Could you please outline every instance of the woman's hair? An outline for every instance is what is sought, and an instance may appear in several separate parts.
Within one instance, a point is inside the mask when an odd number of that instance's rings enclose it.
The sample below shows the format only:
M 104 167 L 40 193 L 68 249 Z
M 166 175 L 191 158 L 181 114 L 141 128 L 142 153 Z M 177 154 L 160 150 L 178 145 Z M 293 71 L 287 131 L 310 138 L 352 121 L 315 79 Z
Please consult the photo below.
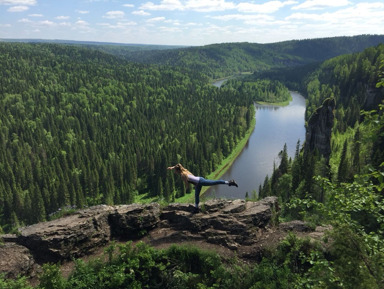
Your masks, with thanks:
M 179 174 L 181 174 L 194 175 L 190 172 L 179 163 L 175 165 L 175 171 Z
M 184 170 L 186 169 L 179 163 L 175 165 L 175 168 L 176 172 L 180 173 Z

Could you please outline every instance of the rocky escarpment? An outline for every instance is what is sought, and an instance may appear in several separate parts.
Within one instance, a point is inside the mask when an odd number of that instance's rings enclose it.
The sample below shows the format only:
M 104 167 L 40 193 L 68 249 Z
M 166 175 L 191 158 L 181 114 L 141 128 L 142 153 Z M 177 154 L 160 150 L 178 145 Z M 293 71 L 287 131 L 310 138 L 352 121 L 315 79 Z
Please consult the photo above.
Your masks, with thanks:
M 313 114 L 308 121 L 308 125 L 306 131 L 305 151 L 317 151 L 328 160 L 331 152 L 331 139 L 332 129 L 334 121 L 334 113 L 333 113 L 336 104 L 334 99 L 328 97 L 323 103 Z
M 193 205 L 183 204 L 171 204 L 163 208 L 158 203 L 111 206 L 102 205 L 89 208 L 63 218 L 26 227 L 20 229 L 18 235 L 11 235 L 3 236 L 3 245 L 0 245 L 0 273 L 5 272 L 9 278 L 19 275 L 34 275 L 42 263 L 49 262 L 64 262 L 68 260 L 92 254 L 113 240 L 125 241 L 130 240 L 142 240 L 156 247 L 160 247 L 176 243 L 192 242 L 215 246 L 215 248 L 237 253 L 241 257 L 255 259 L 260 255 L 260 248 L 271 242 L 271 238 L 282 238 L 289 230 L 306 231 L 313 231 L 305 224 L 301 222 L 280 224 L 280 226 L 271 226 L 278 210 L 277 198 L 269 197 L 257 202 L 251 202 L 243 200 L 211 200 L 203 204 L 201 212 L 195 215 Z

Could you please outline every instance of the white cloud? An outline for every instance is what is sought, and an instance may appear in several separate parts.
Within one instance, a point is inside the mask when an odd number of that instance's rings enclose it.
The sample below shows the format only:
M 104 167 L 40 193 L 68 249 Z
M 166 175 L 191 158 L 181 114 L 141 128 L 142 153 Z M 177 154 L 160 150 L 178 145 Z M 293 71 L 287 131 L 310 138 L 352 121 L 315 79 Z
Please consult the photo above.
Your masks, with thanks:
M 57 16 L 56 19 L 61 20 L 66 20 L 70 18 L 70 16 Z
M 228 2 L 225 0 L 188 0 L 185 6 L 185 9 L 201 12 L 205 12 L 222 11 L 234 9 L 237 6 L 232 2 Z
M 125 7 L 132 8 L 135 6 L 132 4 L 124 4 L 123 6 Z
M 184 11 L 188 10 L 200 12 L 206 12 L 223 11 L 237 8 L 235 3 L 224 0 L 189 0 L 184 4 L 178 0 L 162 0 L 159 5 L 152 2 L 147 2 L 140 6 L 140 9 L 145 10 L 169 11 L 173 11 L 177 10 Z
M 40 21 L 39 24 L 45 26 L 56 26 L 56 23 L 53 22 L 48 20 L 43 20 L 45 21 Z
M 172 11 L 176 10 L 185 11 L 208 12 L 225 11 L 237 9 L 239 12 L 248 13 L 273 13 L 277 11 L 283 7 L 289 5 L 293 5 L 299 2 L 291 0 L 283 1 L 271 1 L 261 4 L 256 4 L 252 2 L 242 2 L 238 4 L 234 2 L 225 0 L 188 0 L 184 5 L 178 0 L 162 0 L 159 5 L 152 2 L 147 2 L 141 5 L 140 9 L 145 10 L 153 10 Z
M 97 25 L 110 29 L 126 29 L 130 27 L 136 26 L 137 24 L 136 22 L 132 21 L 122 21 L 120 22 L 115 23 L 117 24 L 105 23 L 100 23 Z
M 171 24 L 173 26 L 181 26 L 181 25 L 180 21 L 176 20 L 168 19 L 169 20 L 164 20 L 164 23 Z
M 90 11 L 81 10 L 77 10 L 74 12 L 81 14 L 88 14 L 89 12 Z
M 103 17 L 103 18 L 112 19 L 119 19 L 124 18 L 125 14 L 123 11 L 110 11 L 106 13 Z
M 136 22 L 132 21 L 123 21 L 119 22 L 116 24 L 122 27 L 132 26 L 136 26 L 137 24 Z
M 177 33 L 182 32 L 182 29 L 181 29 L 177 27 L 161 26 L 157 28 L 160 30 L 159 31 L 163 32 L 164 33 Z
M 77 20 L 79 21 L 75 22 L 76 25 L 81 26 L 89 26 L 89 23 L 83 20 Z
M 31 6 L 36 4 L 36 0 L 0 0 L 0 5 L 20 5 L 24 6 L 28 5 Z
M 19 20 L 18 21 L 18 22 L 23 23 L 31 23 L 32 21 L 27 18 L 23 18 Z
M 29 10 L 29 7 L 27 6 L 13 6 L 11 7 L 6 11 L 11 12 L 23 12 Z
M 241 21 L 245 23 L 243 24 L 254 26 L 267 26 L 282 25 L 287 23 L 287 21 L 277 20 L 272 16 L 264 14 L 256 15 L 246 14 L 229 14 L 231 15 L 214 16 L 210 18 L 225 21 Z
M 384 3 L 359 3 L 357 5 L 343 9 L 338 10 L 334 12 L 316 13 L 295 13 L 287 17 L 286 16 L 286 20 L 307 20 L 323 22 L 332 23 L 330 24 L 338 23 L 342 24 L 346 21 L 350 21 L 358 24 L 359 25 L 363 25 L 364 21 L 368 21 L 372 19 L 380 19 L 381 23 L 383 18 L 384 12 Z
M 94 33 L 95 31 L 90 24 L 86 21 L 80 19 L 73 24 L 75 25 L 71 25 L 71 29 L 80 33 L 85 34 Z
M 347 0 L 308 0 L 301 4 L 292 8 L 293 9 L 298 10 L 302 9 L 307 10 L 315 10 L 327 8 L 332 7 L 340 7 L 347 6 L 352 3 L 351 2 Z
M 147 16 L 151 15 L 151 14 L 143 10 L 136 10 L 138 11 L 133 11 L 132 14 L 142 16 Z
M 178 0 L 162 0 L 160 4 L 155 4 L 152 2 L 148 2 L 141 5 L 140 9 L 143 10 L 167 10 L 171 11 L 178 10 L 184 10 L 184 7 L 182 3 Z
M 203 24 L 201 23 L 191 22 L 189 22 L 185 24 L 185 26 L 192 27 L 203 26 Z
M 237 8 L 239 12 L 249 13 L 253 13 L 270 14 L 275 12 L 287 5 L 292 5 L 298 3 L 295 1 L 283 1 L 285 2 L 277 1 L 270 1 L 262 4 L 246 3 L 241 3 L 237 5 Z
M 59 26 L 66 27 L 71 27 L 72 24 L 69 22 L 61 22 L 60 21 Z
M 41 14 L 31 14 L 27 16 L 31 17 L 43 17 L 43 15 Z
M 148 18 L 147 22 L 154 22 L 165 21 L 165 17 L 157 17 L 149 19 Z

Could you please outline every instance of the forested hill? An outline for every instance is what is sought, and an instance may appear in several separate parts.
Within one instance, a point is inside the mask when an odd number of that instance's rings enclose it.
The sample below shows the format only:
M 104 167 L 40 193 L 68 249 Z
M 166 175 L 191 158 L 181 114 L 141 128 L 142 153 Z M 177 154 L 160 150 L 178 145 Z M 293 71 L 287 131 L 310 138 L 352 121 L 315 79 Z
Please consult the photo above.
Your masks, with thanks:
M 335 183 L 342 182 L 350 182 L 373 169 L 381 170 L 384 165 L 384 142 L 383 127 L 379 120 L 373 121 L 373 117 L 368 117 L 371 110 L 377 111 L 384 100 L 384 85 L 377 86 L 378 82 L 383 82 L 384 70 L 384 43 L 375 47 L 366 48 L 363 52 L 349 55 L 344 55 L 325 61 L 315 70 L 310 73 L 302 80 L 307 100 L 306 117 L 307 122 L 327 100 L 331 99 L 335 101 L 334 120 L 327 124 L 323 124 L 323 131 L 328 126 L 332 129 L 330 163 L 325 162 L 323 156 L 316 151 L 306 154 L 300 153 L 300 147 L 297 148 L 296 157 L 293 161 L 289 173 L 285 164 L 283 172 L 277 168 L 268 187 L 265 183 L 261 196 L 272 195 L 281 196 L 285 192 L 289 199 L 282 199 L 287 202 L 291 198 L 309 196 L 317 200 L 325 201 L 328 192 L 319 189 L 319 185 L 315 181 L 316 176 L 326 177 Z M 284 175 L 285 181 L 291 177 L 291 184 L 278 185 L 280 176 Z M 321 142 L 325 140 L 319 136 L 317 142 Z M 372 119 L 372 123 L 367 122 Z M 377 119 L 381 118 L 376 115 Z
M 186 48 L 168 50 L 140 51 L 132 52 L 128 50 L 124 57 L 129 60 L 135 62 L 187 67 L 193 69 L 197 69 L 214 79 L 248 71 L 254 72 L 266 70 L 273 68 L 291 66 L 297 66 L 315 62 L 320 62 L 339 55 L 359 52 L 369 47 L 384 43 L 384 35 L 362 35 L 351 37 L 340 37 L 302 40 L 295 40 L 277 43 L 266 44 L 248 43 L 228 43 Z M 123 56 L 120 50 L 119 55 Z M 113 54 L 113 49 L 109 51 Z
M 383 114 L 384 104 L 384 44 L 365 49 L 362 53 L 340 56 L 323 62 L 318 68 L 303 79 L 307 101 L 307 122 L 309 128 L 319 126 L 310 132 L 316 139 L 315 143 L 327 143 L 330 147 L 330 155 L 314 146 L 308 145 L 301 151 L 299 142 L 294 160 L 289 161 L 285 146 L 281 155 L 280 165 L 276 167 L 270 178 L 267 176 L 263 185 L 259 190 L 259 198 L 271 195 L 278 196 L 282 204 L 281 216 L 284 220 L 298 218 L 314 224 L 330 224 L 333 228 L 330 233 L 332 241 L 328 242 L 326 252 L 321 249 L 306 260 L 311 264 L 304 275 L 305 283 L 296 288 L 383 288 L 384 264 L 384 210 L 384 118 Z M 309 134 L 307 129 L 307 142 Z
M 64 207 L 80 207 L 101 203 L 111 204 L 132 202 L 135 195 L 147 193 L 170 200 L 177 194 L 183 193 L 180 180 L 167 173 L 166 166 L 180 161 L 197 174 L 204 175 L 214 170 L 244 136 L 254 115 L 253 99 L 232 90 L 219 89 L 211 85 L 208 78 L 202 74 L 179 68 L 171 68 L 137 65 L 103 52 L 66 45 L 46 44 L 0 43 L 0 224 L 6 231 L 21 224 L 28 224 L 46 220 L 50 214 Z

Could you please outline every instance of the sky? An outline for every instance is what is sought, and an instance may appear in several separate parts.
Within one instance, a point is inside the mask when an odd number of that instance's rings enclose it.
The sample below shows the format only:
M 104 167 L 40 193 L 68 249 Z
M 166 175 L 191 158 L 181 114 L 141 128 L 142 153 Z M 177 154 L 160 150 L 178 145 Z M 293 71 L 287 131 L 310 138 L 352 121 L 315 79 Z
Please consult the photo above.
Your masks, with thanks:
M 353 1 L 345 0 L 306 0 L 260 1 L 242 0 L 238 1 L 226 0 L 152 0 L 148 1 L 128 0 L 0 0 L 0 38 L 93 41 L 138 44 L 182 45 L 206 45 L 216 43 L 238 42 L 269 43 L 291 40 L 340 36 L 351 36 L 363 34 L 384 34 L 384 0 L 374 0 Z

